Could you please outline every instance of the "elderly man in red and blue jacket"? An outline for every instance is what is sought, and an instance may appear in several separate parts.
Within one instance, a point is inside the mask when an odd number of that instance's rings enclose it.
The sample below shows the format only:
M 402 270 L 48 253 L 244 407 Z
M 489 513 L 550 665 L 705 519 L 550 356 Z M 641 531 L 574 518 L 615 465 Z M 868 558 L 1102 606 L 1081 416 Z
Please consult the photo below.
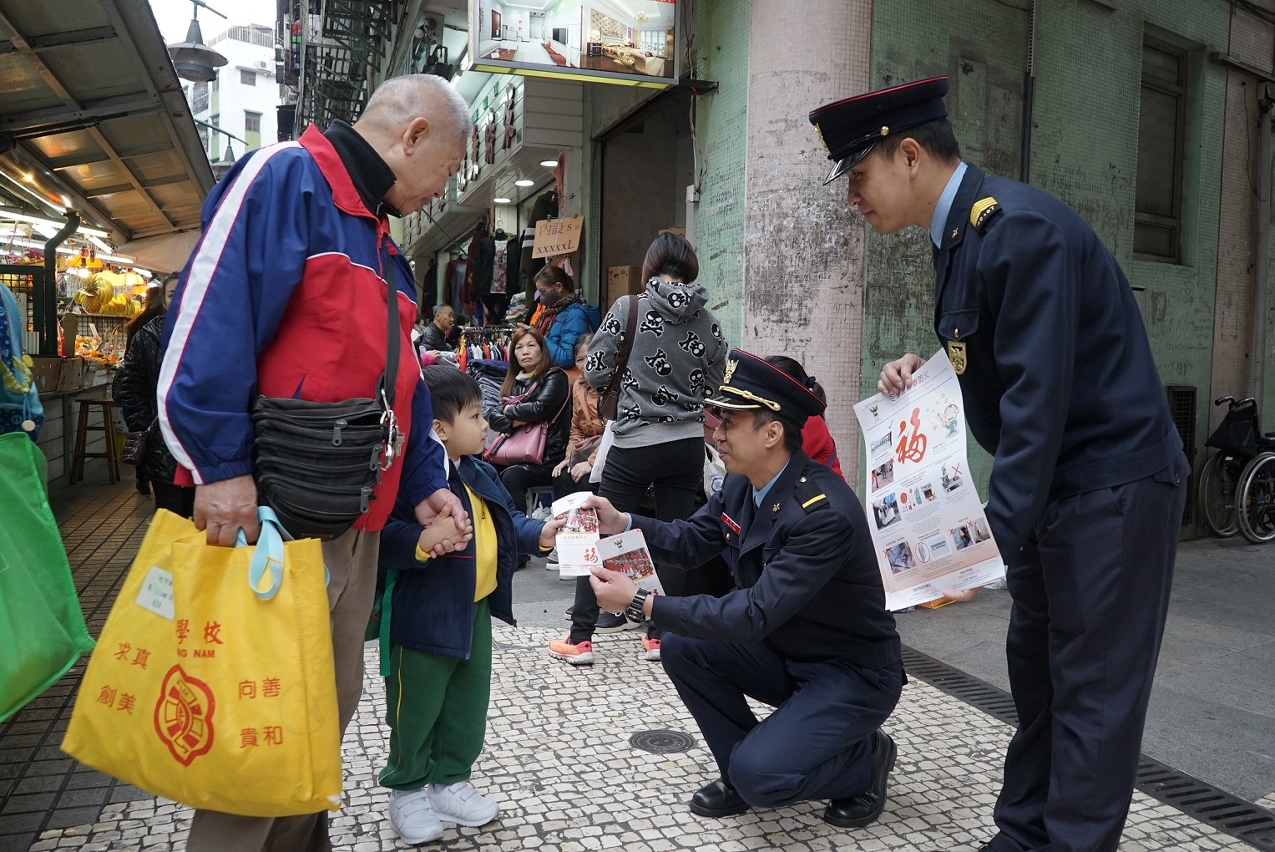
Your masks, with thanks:
M 257 395 L 329 402 L 368 396 L 386 367 L 386 279 L 397 279 L 402 352 L 412 352 L 410 335 L 417 313 L 412 270 L 391 239 L 387 216 L 414 212 L 440 193 L 460 164 L 471 125 L 467 105 L 449 84 L 436 76 L 412 75 L 391 79 L 376 90 L 355 126 L 335 120 L 324 133 L 312 126 L 299 139 L 252 152 L 218 183 L 203 207 L 202 237 L 184 270 L 165 328 L 166 351 L 158 385 L 159 421 L 165 440 L 180 465 L 179 484 L 195 485 L 195 520 L 211 544 L 232 546 L 240 528 L 254 542 L 258 529 L 250 406 Z M 450 505 L 463 526 L 465 512 L 447 486 L 446 456 L 441 445 L 429 436 L 432 406 L 414 358 L 399 358 L 394 411 L 407 440 L 407 450 L 384 474 L 368 510 L 347 533 L 323 544 L 324 561 L 330 573 L 329 602 L 342 732 L 358 706 L 363 676 L 363 634 L 374 596 L 380 531 L 397 498 L 406 498 L 424 519 Z M 329 850 L 326 813 L 266 820 L 199 810 L 194 817 L 188 847 L 191 852 L 284 852 Z

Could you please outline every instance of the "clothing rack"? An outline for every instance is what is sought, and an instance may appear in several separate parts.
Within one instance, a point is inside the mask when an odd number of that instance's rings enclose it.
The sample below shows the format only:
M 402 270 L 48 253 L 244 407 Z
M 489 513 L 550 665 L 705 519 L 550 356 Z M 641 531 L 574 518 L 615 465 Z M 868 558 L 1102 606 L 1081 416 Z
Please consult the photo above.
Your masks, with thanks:
M 463 371 L 471 360 L 492 360 L 505 362 L 509 361 L 510 341 L 514 326 L 510 325 L 465 326 L 461 330 L 457 352 L 457 364 Z

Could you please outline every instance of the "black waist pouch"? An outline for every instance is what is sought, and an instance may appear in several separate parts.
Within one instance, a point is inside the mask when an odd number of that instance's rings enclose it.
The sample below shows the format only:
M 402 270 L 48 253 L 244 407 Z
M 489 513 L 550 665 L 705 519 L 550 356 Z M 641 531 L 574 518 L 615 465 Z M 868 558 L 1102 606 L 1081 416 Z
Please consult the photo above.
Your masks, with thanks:
M 399 346 L 396 285 L 392 259 L 386 256 L 388 317 L 387 364 L 372 398 L 355 398 L 329 404 L 293 398 L 257 397 L 252 410 L 255 437 L 254 471 L 259 503 L 273 509 L 284 528 L 295 538 L 334 538 L 344 533 L 368 510 L 383 471 L 389 469 L 403 442 L 393 410 L 394 378 L 397 374 Z
M 256 442 L 254 475 L 257 483 L 259 502 L 274 509 L 283 527 L 295 537 L 331 538 L 343 534 L 369 507 L 375 486 L 380 482 L 382 458 L 388 436 L 380 403 L 370 399 L 354 399 L 336 403 L 319 403 L 295 399 L 258 397 L 252 411 Z

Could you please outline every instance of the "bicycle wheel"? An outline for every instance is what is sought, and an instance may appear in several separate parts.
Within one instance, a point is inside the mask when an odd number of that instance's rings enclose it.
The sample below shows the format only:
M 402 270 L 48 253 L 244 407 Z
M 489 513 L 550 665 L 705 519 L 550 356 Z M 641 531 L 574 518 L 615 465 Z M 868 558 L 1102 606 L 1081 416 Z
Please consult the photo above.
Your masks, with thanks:
M 1256 456 L 1246 467 L 1241 476 L 1240 487 L 1237 493 L 1237 514 L 1240 531 L 1249 542 L 1264 543 L 1275 538 L 1275 453 L 1267 452 Z
M 1231 537 L 1239 531 L 1236 510 L 1236 495 L 1238 482 L 1243 469 L 1243 459 L 1217 451 L 1211 455 L 1201 470 L 1197 487 L 1197 499 L 1201 509 L 1203 522 L 1208 530 L 1218 537 Z

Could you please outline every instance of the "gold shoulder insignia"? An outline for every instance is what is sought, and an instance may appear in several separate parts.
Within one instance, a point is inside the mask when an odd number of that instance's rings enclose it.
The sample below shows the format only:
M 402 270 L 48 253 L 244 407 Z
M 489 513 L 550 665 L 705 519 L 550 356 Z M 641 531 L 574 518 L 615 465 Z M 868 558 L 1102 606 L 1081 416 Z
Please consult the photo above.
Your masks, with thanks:
M 808 481 L 799 481 L 793 489 L 794 495 L 806 514 L 828 505 L 828 499 L 826 494 L 816 483 Z
M 989 196 L 978 200 L 972 205 L 970 213 L 970 224 L 981 233 L 985 231 L 987 225 L 997 212 L 1002 209 L 999 204 L 994 198 Z

